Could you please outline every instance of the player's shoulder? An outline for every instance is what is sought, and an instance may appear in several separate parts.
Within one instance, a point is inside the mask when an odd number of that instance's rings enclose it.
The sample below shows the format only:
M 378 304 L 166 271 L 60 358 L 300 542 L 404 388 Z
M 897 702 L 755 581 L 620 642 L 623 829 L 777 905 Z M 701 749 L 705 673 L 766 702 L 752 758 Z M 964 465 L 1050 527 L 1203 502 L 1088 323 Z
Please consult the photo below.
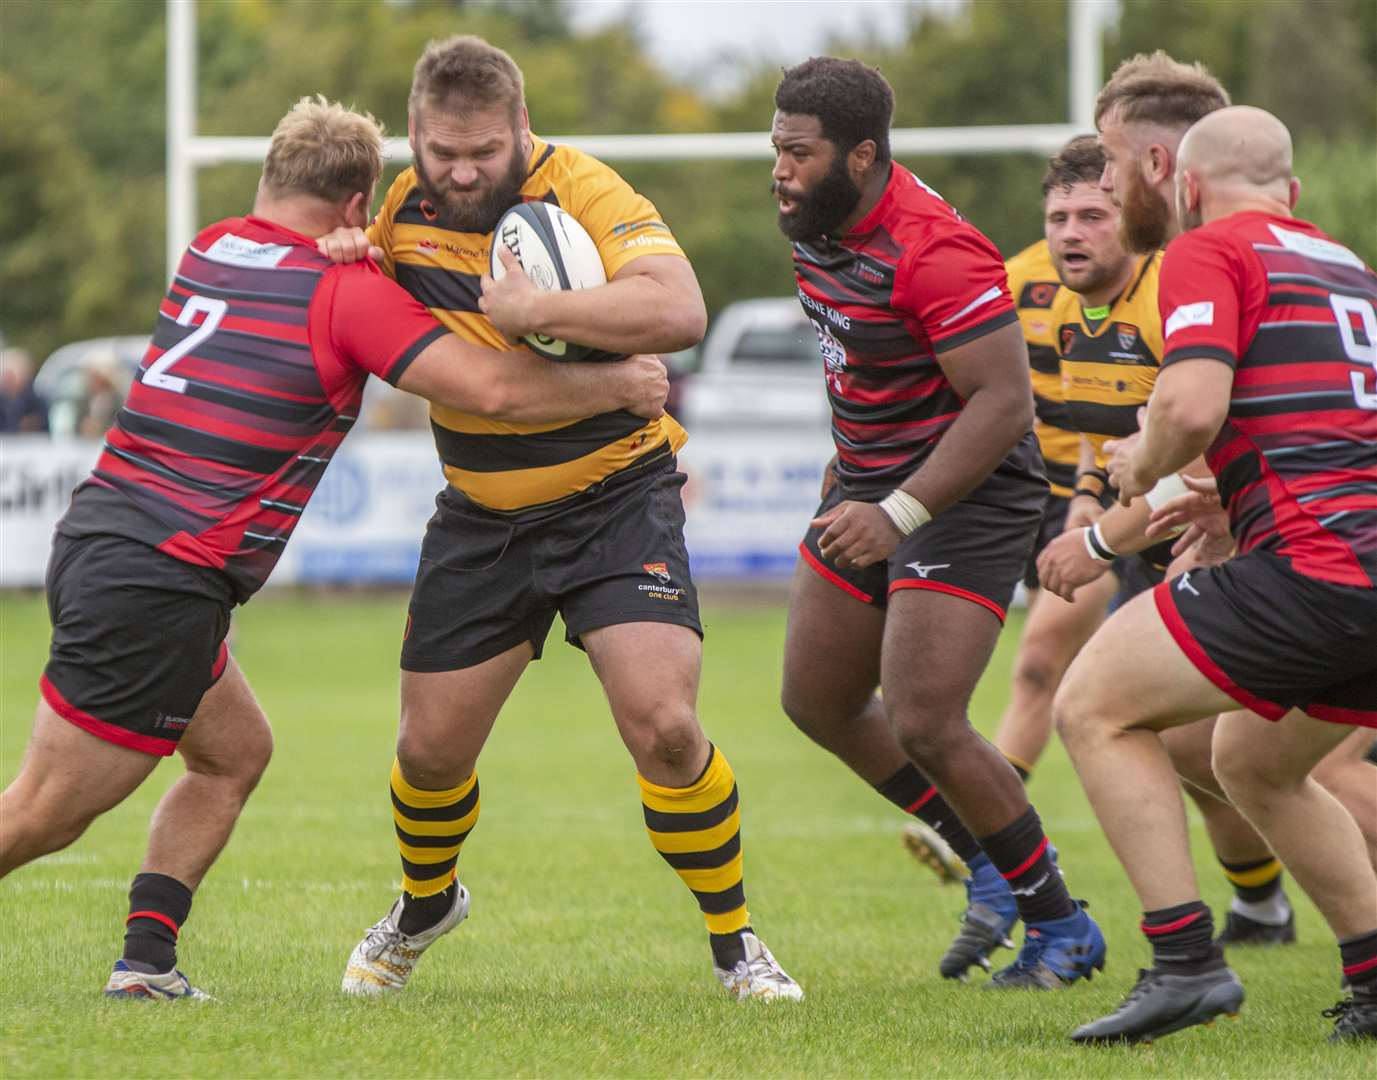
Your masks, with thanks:
M 396 221 L 404 216 L 404 211 L 410 209 L 420 215 L 423 195 L 418 183 L 414 166 L 409 166 L 396 176 L 387 189 L 377 215 L 378 219 Z
M 273 221 L 249 215 L 224 219 L 204 228 L 192 241 L 191 248 L 196 254 L 211 261 L 244 270 L 325 269 L 330 264 L 318 251 L 314 239 Z
M 609 165 L 590 154 L 570 145 L 547 143 L 533 137 L 534 149 L 530 180 L 552 191 L 561 202 L 577 193 L 585 195 L 591 190 L 616 188 L 621 189 L 629 186 L 619 173 Z

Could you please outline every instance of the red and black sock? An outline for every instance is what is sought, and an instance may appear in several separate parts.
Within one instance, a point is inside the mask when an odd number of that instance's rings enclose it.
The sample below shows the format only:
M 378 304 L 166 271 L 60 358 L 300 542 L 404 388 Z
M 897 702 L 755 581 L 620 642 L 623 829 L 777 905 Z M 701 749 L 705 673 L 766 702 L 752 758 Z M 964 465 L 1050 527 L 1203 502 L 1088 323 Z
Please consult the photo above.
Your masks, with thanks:
M 1377 930 L 1364 935 L 1339 941 L 1339 947 L 1344 975 L 1356 994 L 1360 992 L 1368 996 L 1377 996 Z
M 875 786 L 878 792 L 905 812 L 917 817 L 936 831 L 959 858 L 968 863 L 982 852 L 980 845 L 933 785 L 916 767 L 910 763 L 905 765 L 887 780 Z
M 1048 841 L 1035 810 L 1030 805 L 1026 812 L 1012 823 L 994 834 L 980 839 L 979 844 L 1009 885 L 1017 903 L 1020 917 L 1026 925 L 1053 921 L 1072 916 L 1079 909 L 1067 891 L 1059 871 L 1051 858 Z
M 1211 911 L 1202 901 L 1197 900 L 1169 908 L 1146 912 L 1140 927 L 1152 946 L 1154 967 L 1165 968 L 1176 973 L 1192 973 L 1210 969 L 1223 963 L 1222 951 L 1214 944 L 1214 929 Z
M 186 921 L 192 904 L 193 892 L 174 877 L 154 873 L 139 873 L 133 880 L 129 895 L 130 912 L 126 920 L 123 959 L 134 970 L 149 974 L 170 972 L 176 966 L 176 941 L 180 928 Z

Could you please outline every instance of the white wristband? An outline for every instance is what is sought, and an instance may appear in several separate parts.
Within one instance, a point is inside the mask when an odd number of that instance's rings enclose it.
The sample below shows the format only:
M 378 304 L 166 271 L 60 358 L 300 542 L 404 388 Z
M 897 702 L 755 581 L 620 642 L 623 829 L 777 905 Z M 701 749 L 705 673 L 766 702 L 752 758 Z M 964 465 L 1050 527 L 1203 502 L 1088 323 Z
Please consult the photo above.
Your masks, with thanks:
M 1118 554 L 1105 541 L 1098 521 L 1084 530 L 1084 538 L 1086 549 L 1091 558 L 1098 562 L 1111 562 Z
M 1145 494 L 1145 499 L 1150 509 L 1154 511 L 1171 499 L 1191 492 L 1178 473 L 1172 473 L 1159 480 L 1152 489 Z
M 920 501 L 900 489 L 895 489 L 878 504 L 903 536 L 907 536 L 932 519 L 931 514 Z

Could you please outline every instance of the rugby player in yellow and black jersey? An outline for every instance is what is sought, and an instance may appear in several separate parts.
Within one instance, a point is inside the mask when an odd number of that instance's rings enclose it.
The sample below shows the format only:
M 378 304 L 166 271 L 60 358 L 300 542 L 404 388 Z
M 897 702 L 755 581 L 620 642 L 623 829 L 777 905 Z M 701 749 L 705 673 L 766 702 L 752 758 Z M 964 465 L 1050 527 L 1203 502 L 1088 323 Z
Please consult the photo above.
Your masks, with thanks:
M 1010 695 L 993 742 L 1027 782 L 1052 733 L 1052 701 L 1061 679 L 1074 657 L 1100 624 L 1116 588 L 1113 578 L 1091 584 L 1073 605 L 1039 586 L 1036 564 L 1041 552 L 1066 530 L 1086 527 L 1103 512 L 1099 500 L 1076 492 L 1083 484 L 1096 485 L 1095 477 L 1077 476 L 1082 439 L 1066 398 L 1058 346 L 1058 310 L 1076 295 L 1063 285 L 1062 272 L 1069 272 L 1072 286 L 1082 284 L 1077 276 L 1057 260 L 1052 243 L 1064 243 L 1064 234 L 1093 227 L 1098 210 L 1067 207 L 1065 196 L 1085 171 L 1079 139 L 1050 159 L 1043 180 L 1044 238 L 1011 258 L 1006 265 L 1028 350 L 1037 419 L 1035 427 L 1051 487 L 1037 543 L 1024 579 L 1029 591 L 1029 608 L 1015 657 Z
M 1162 355 L 1162 331 L 1157 299 L 1161 252 L 1133 255 L 1125 249 L 1119 234 L 1119 212 L 1098 182 L 1104 167 L 1103 151 L 1093 135 L 1074 139 L 1058 154 L 1064 185 L 1047 193 L 1047 224 L 1052 256 L 1064 285 L 1050 310 L 1071 426 L 1081 433 L 1080 459 L 1072 515 L 1077 520 L 1039 556 L 1039 575 L 1073 557 L 1078 567 L 1087 562 L 1101 572 L 1077 582 L 1079 586 L 1100 578 L 1112 560 L 1092 561 L 1084 536 L 1116 494 L 1106 484 L 1104 444 L 1109 440 L 1124 438 L 1138 431 L 1138 411 L 1150 398 Z M 1118 604 L 1160 580 L 1171 558 L 1170 539 L 1141 551 L 1140 557 L 1120 559 L 1114 567 L 1123 581 Z M 1071 597 L 1060 589 L 1061 576 L 1054 572 L 1048 583 L 1066 599 Z
M 475 764 L 502 705 L 560 614 L 568 640 L 586 651 L 637 769 L 644 820 L 653 846 L 679 874 L 704 915 L 716 976 L 734 998 L 799 999 L 803 993 L 752 931 L 744 893 L 737 787 L 727 758 L 703 736 L 696 714 L 702 633 L 682 530 L 685 521 L 675 456 L 687 435 L 668 414 L 647 422 L 627 412 L 604 413 L 569 424 L 511 425 L 436 406 L 430 416 L 447 483 L 426 531 L 402 649 L 402 714 L 390 794 L 403 873 L 403 895 L 353 950 L 342 983 L 347 994 L 374 995 L 402 989 L 422 951 L 467 916 L 469 895 L 456 876 L 456 859 L 480 812 Z M 604 351 L 604 359 L 681 349 L 700 341 L 707 317 L 691 265 L 653 205 L 605 165 L 571 147 L 550 145 L 530 133 L 520 70 L 506 53 L 473 36 L 431 42 L 416 66 L 408 110 L 414 165 L 395 180 L 368 234 L 385 270 L 461 338 L 501 349 L 532 332 Z M 598 246 L 609 281 L 596 289 L 537 291 L 514 258 L 500 282 L 487 276 L 492 231 L 504 212 L 524 199 L 554 202 L 578 220 Z M 560 815 L 557 783 L 540 812 Z

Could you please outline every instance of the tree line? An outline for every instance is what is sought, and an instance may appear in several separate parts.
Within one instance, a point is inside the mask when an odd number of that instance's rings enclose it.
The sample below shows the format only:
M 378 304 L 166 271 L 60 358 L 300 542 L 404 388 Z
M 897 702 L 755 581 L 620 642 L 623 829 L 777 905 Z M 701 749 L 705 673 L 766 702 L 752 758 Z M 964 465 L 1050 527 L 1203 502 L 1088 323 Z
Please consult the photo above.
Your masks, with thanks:
M 0 333 L 40 356 L 69 339 L 150 331 L 150 313 L 165 287 L 164 93 L 166 24 L 163 0 L 5 0 L 0 18 Z M 457 32 L 477 33 L 509 50 L 523 69 L 536 133 L 582 134 L 759 130 L 766 141 L 780 66 L 723 56 L 736 75 L 729 91 L 709 91 L 663 70 L 648 53 L 637 19 L 654 17 L 645 7 L 593 32 L 574 33 L 563 0 L 203 0 L 198 6 L 198 133 L 209 135 L 264 135 L 297 97 L 318 92 L 372 111 L 394 134 L 404 134 L 411 68 L 427 40 Z M 1104 36 L 1104 72 L 1134 53 L 1162 47 L 1180 59 L 1201 59 L 1225 82 L 1236 101 L 1270 108 L 1293 128 L 1303 189 L 1300 211 L 1377 263 L 1377 5 L 1367 0 L 1123 0 Z M 1067 102 L 1067 21 L 1065 0 L 977 0 L 958 7 L 910 7 L 904 34 L 880 40 L 859 17 L 856 29 L 826 43 L 826 51 L 875 63 L 895 86 L 897 127 L 1064 122 Z M 712 311 L 735 299 L 792 292 L 787 246 L 775 228 L 766 160 L 741 162 L 619 163 L 618 170 L 655 202 L 693 260 Z M 1035 154 L 902 158 L 1011 254 L 1040 235 L 1040 179 L 1044 162 Z M 199 218 L 205 222 L 247 210 L 258 178 L 256 166 L 230 164 L 199 174 Z

